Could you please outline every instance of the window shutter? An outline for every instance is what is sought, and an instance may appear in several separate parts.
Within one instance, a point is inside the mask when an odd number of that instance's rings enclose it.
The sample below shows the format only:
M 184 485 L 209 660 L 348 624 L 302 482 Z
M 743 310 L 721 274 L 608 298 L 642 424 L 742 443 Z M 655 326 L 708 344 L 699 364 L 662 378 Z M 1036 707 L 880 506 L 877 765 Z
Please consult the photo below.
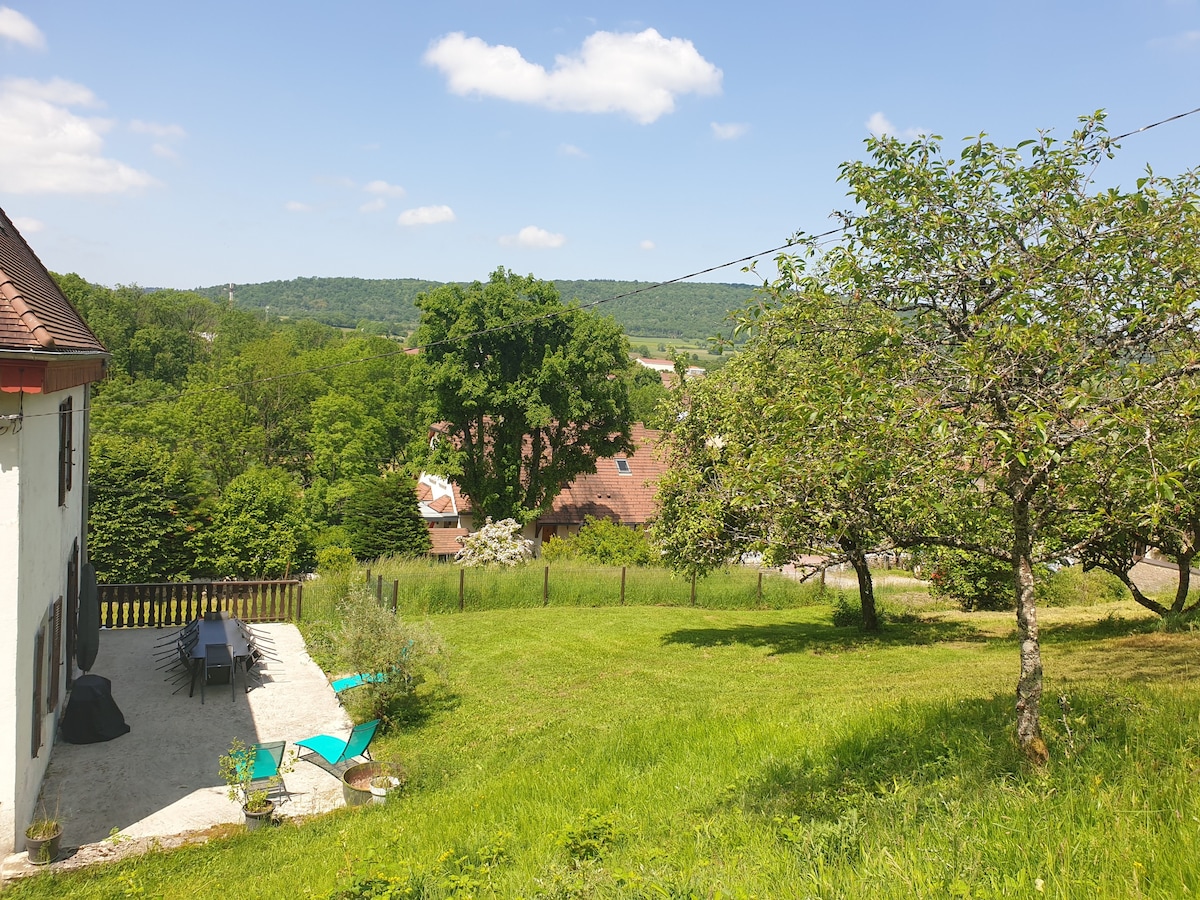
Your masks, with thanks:
M 45 628 L 40 628 L 37 633 L 35 639 L 35 666 L 33 696 L 32 716 L 31 756 L 38 757 L 42 744 L 42 720 L 43 672 L 45 652 Z
M 60 675 L 62 667 L 63 609 L 63 599 L 60 595 L 53 605 L 52 631 L 49 678 L 49 687 L 47 699 L 47 712 L 52 712 L 57 708 L 60 692 Z
M 67 494 L 72 486 L 73 440 L 73 401 L 71 397 L 67 397 L 59 406 L 60 423 L 59 472 L 59 505 L 65 505 Z

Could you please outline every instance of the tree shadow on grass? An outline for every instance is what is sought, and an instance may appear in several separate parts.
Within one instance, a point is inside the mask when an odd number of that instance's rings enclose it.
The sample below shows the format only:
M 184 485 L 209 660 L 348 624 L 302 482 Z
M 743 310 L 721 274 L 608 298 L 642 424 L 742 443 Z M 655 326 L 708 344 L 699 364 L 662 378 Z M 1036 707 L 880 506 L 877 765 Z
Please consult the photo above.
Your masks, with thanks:
M 739 800 L 755 813 L 831 822 L 842 820 L 850 810 L 937 783 L 980 785 L 996 781 L 1010 781 L 1026 767 L 1013 739 L 1013 701 L 1009 696 L 956 701 L 909 702 L 855 721 L 825 742 L 817 736 L 798 757 L 772 760 L 747 778 Z
M 1147 618 L 1126 618 L 1120 615 L 1110 614 L 1102 619 L 1084 622 L 1071 622 L 1048 624 L 1043 624 L 1040 629 L 1040 636 L 1043 643 L 1050 644 L 1064 644 L 1079 641 L 1089 641 L 1108 638 L 1117 638 L 1150 633 L 1156 631 L 1158 620 Z
M 830 624 L 803 622 L 780 623 L 767 625 L 738 625 L 721 628 L 687 628 L 666 633 L 662 639 L 663 644 L 682 644 L 699 648 L 738 644 L 755 647 L 766 647 L 774 655 L 805 652 L 843 652 L 876 647 L 921 645 L 951 642 L 984 642 L 995 639 L 983 633 L 970 623 L 928 620 L 914 623 L 909 622 L 886 625 L 882 631 L 873 634 L 856 627 L 836 627 Z

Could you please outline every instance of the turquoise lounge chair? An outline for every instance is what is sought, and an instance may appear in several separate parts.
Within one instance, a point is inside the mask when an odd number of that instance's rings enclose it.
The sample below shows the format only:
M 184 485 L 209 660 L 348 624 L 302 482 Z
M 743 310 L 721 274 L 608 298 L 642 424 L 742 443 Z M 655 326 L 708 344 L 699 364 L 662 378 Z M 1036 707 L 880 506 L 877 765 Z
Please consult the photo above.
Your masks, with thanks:
M 370 759 L 368 748 L 381 721 L 377 719 L 356 726 L 347 738 L 343 739 L 327 735 L 319 735 L 295 742 L 298 746 L 303 747 L 313 752 L 304 754 L 299 757 L 321 766 L 313 757 L 318 755 L 330 767 L 339 767 L 360 757 Z
M 272 792 L 276 787 L 281 796 L 287 796 L 288 792 L 279 771 L 282 763 L 286 745 L 285 740 L 276 742 L 256 743 L 250 748 L 233 754 L 240 768 L 250 749 L 254 751 L 252 778 L 252 790 L 264 788 Z
M 367 683 L 380 683 L 386 681 L 387 677 L 386 673 L 380 672 L 375 674 L 367 673 L 356 674 L 336 680 L 330 684 L 336 695 L 344 691 L 361 685 Z

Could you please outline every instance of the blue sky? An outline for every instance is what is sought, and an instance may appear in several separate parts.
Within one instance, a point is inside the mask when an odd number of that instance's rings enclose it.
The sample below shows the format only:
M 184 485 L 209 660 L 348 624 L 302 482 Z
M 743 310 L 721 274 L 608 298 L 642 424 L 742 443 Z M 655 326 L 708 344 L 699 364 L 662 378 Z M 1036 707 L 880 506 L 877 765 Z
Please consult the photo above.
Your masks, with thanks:
M 1066 134 L 1078 116 L 1103 107 L 1116 134 L 1200 105 L 1200 7 L 1192 0 L 971 3 L 885 2 L 795 3 L 609 2 L 295 2 L 12 0 L 0 9 L 0 202 L 49 268 L 103 283 L 185 288 L 309 276 L 414 277 L 443 280 L 483 279 L 498 265 L 545 278 L 669 279 L 779 245 L 797 230 L 823 231 L 831 211 L 849 205 L 837 176 L 839 163 L 862 156 L 869 131 L 942 134 L 951 146 L 980 130 L 1011 144 L 1049 128 Z M 1197 165 L 1199 114 L 1126 140 L 1117 158 L 1097 171 L 1098 184 L 1131 186 L 1146 164 L 1166 175 Z M 735 267 L 704 276 L 703 280 L 754 280 Z

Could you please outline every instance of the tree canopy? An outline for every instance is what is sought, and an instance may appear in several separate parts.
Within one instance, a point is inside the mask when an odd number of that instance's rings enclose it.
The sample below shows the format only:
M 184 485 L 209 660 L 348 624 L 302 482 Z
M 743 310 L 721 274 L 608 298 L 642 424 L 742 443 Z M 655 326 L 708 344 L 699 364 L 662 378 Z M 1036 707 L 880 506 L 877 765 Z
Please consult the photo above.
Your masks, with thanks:
M 1165 179 L 1148 172 L 1133 191 L 1095 189 L 1091 178 L 1112 148 L 1097 113 L 1061 143 L 1046 133 L 1013 147 L 1000 147 L 982 136 L 968 140 L 957 157 L 945 154 L 936 135 L 905 142 L 887 136 L 868 140 L 869 159 L 844 164 L 840 174 L 857 206 L 842 215 L 843 239 L 827 251 L 810 239 L 799 257 L 781 259 L 781 278 L 769 293 L 787 313 L 767 313 L 799 348 L 820 332 L 826 341 L 851 339 L 847 348 L 826 357 L 829 384 L 806 374 L 816 363 L 786 356 L 770 378 L 749 372 L 748 390 L 766 395 L 755 415 L 736 411 L 755 407 L 737 381 L 752 355 L 712 386 L 714 420 L 683 425 L 694 480 L 712 515 L 693 529 L 694 540 L 707 540 L 721 526 L 755 524 L 756 503 L 771 504 L 774 491 L 799 475 L 820 477 L 794 493 L 815 537 L 834 541 L 853 520 L 824 515 L 869 488 L 851 507 L 867 526 L 863 533 L 895 545 L 937 544 L 986 554 L 1012 567 L 1020 656 L 1016 701 L 1018 742 L 1033 759 L 1046 757 L 1039 723 L 1043 672 L 1034 588 L 1035 563 L 1078 553 L 1114 506 L 1097 500 L 1106 485 L 1134 480 L 1143 485 L 1120 512 L 1140 522 L 1161 514 L 1161 499 L 1196 464 L 1193 448 L 1156 456 L 1153 448 L 1193 415 L 1195 390 L 1180 390 L 1200 369 L 1197 337 L 1200 207 L 1195 173 Z M 725 497 L 705 493 L 716 481 L 703 469 L 728 452 L 746 458 L 751 471 L 779 473 L 762 483 L 742 481 Z M 827 421 L 846 421 L 848 429 L 821 439 Z M 796 464 L 795 456 L 815 453 L 817 465 Z
M 629 450 L 630 409 L 625 376 L 630 366 L 626 340 L 615 322 L 564 304 L 552 283 L 517 275 L 500 268 L 484 284 L 447 285 L 417 297 L 422 319 L 418 337 L 438 416 L 450 429 L 435 453 L 446 474 L 455 476 L 478 518 L 529 520 L 548 507 L 563 486 L 580 474 L 595 471 L 595 460 Z

